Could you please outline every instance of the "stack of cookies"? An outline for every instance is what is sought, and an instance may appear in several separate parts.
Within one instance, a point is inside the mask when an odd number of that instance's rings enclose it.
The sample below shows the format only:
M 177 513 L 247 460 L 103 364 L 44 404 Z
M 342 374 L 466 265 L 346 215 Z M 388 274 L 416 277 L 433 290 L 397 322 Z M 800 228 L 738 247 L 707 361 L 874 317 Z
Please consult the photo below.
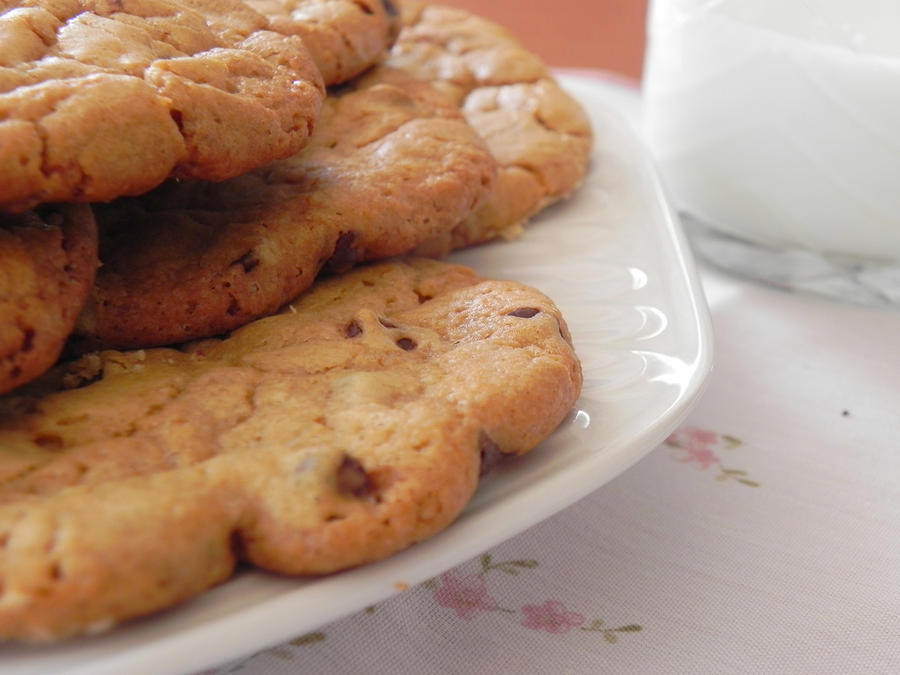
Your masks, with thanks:
M 5 0 L 0 12 L 0 640 L 43 641 L 98 631 L 183 601 L 228 578 L 239 562 L 290 575 L 323 574 L 384 558 L 447 527 L 468 502 L 484 472 L 502 456 L 526 453 L 556 428 L 580 392 L 581 372 L 564 319 L 549 297 L 519 283 L 482 279 L 475 271 L 438 260 L 451 250 L 517 235 L 528 218 L 576 188 L 586 171 L 592 136 L 586 117 L 540 61 L 500 27 L 458 9 L 382 0 Z

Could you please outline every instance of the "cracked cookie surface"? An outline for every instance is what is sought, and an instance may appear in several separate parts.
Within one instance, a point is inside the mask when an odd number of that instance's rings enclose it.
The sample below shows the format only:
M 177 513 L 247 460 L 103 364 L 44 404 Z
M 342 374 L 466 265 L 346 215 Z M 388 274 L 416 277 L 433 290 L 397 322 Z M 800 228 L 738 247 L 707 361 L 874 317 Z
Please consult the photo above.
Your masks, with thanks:
M 20 215 L 0 214 L 0 395 L 31 380 L 53 366 L 72 330 L 94 280 L 98 264 L 96 223 L 88 206 L 48 206 Z
M 497 167 L 494 158 L 451 101 L 428 84 L 407 76 L 393 76 L 387 85 L 376 72 L 358 90 L 348 85 L 325 101 L 317 128 L 308 147 L 293 157 L 223 183 L 171 182 L 150 194 L 97 208 L 102 266 L 71 345 L 78 352 L 104 347 L 132 348 L 173 343 L 218 334 L 273 311 L 312 283 L 320 269 L 343 270 L 358 262 L 402 254 L 457 224 L 489 193 Z
M 499 163 L 498 177 L 491 195 L 480 208 L 456 227 L 417 250 L 427 255 L 442 255 L 452 250 L 500 237 L 516 236 L 525 222 L 548 205 L 573 193 L 586 173 L 593 139 L 590 124 L 580 104 L 561 88 L 542 60 L 522 46 L 505 28 L 464 10 L 436 5 L 428 5 L 410 0 L 401 3 L 403 28 L 385 64 L 431 82 L 454 98 L 472 127 L 482 136 Z
M 274 29 L 284 34 L 300 36 L 309 50 L 327 85 L 345 82 L 377 62 L 394 42 L 400 27 L 399 13 L 391 0 L 244 0 L 269 19 Z
M 59 367 L 40 380 L 0 400 L 0 635 L 8 639 L 45 640 L 100 628 L 174 604 L 228 578 L 238 560 L 286 574 L 321 574 L 380 559 L 438 532 L 456 517 L 476 488 L 480 470 L 498 454 L 526 453 L 555 429 L 573 405 L 581 387 L 581 373 L 564 320 L 549 298 L 519 283 L 479 279 L 470 269 L 426 259 L 399 259 L 363 267 L 320 281 L 280 314 L 254 322 L 223 338 L 193 342 L 181 348 L 95 353 Z
M 149 190 L 171 175 L 220 180 L 297 152 L 307 141 L 324 95 L 321 77 L 300 38 L 273 32 L 264 17 L 237 0 L 7 0 L 0 2 L 0 190 L 0 209 L 23 211 L 41 202 L 101 201 Z

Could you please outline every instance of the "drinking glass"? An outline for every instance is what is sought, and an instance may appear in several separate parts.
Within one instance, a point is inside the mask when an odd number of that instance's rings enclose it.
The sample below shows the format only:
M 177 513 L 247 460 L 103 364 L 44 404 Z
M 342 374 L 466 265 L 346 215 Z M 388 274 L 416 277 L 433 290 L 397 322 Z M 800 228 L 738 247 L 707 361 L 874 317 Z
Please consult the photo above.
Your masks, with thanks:
M 900 306 L 900 1 L 890 0 L 650 0 L 643 89 L 645 133 L 676 207 L 682 213 L 686 231 L 699 257 L 729 271 L 780 286 L 868 304 Z

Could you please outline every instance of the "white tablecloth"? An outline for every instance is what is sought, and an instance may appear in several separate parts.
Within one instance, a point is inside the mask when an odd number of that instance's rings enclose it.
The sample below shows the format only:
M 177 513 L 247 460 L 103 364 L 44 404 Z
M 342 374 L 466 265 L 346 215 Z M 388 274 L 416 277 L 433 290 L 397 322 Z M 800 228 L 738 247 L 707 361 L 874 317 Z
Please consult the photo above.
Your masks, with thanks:
M 251 675 L 323 673 L 855 673 L 900 674 L 900 311 L 847 305 L 752 284 L 700 267 L 716 333 L 716 364 L 705 392 L 684 425 L 663 444 L 632 468 L 580 502 L 480 556 L 398 596 L 278 646 L 206 672 Z M 636 92 L 609 83 L 609 103 L 631 115 L 637 104 Z

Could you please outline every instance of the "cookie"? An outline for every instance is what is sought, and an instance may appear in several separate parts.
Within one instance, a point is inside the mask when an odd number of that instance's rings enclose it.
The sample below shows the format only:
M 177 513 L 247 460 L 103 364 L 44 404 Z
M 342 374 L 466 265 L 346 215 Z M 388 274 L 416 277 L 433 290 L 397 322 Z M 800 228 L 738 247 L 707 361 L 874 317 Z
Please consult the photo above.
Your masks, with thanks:
M 37 641 L 107 628 L 115 622 L 170 606 L 228 578 L 238 560 L 289 575 L 323 574 L 381 559 L 447 527 L 473 495 L 482 469 L 497 456 L 524 454 L 554 430 L 571 408 L 581 386 L 581 373 L 565 322 L 550 299 L 533 289 L 513 282 L 482 280 L 467 268 L 428 259 L 401 259 L 365 266 L 319 282 L 280 314 L 253 322 L 223 339 L 204 340 L 175 349 L 97 352 L 63 366 L 13 396 L 0 397 L 0 570 L 4 582 L 0 605 L 0 637 Z
M 300 36 L 309 50 L 327 85 L 342 83 L 352 78 L 377 62 L 396 39 L 400 26 L 399 14 L 391 0 L 245 0 L 249 5 L 269 18 L 273 29 L 285 34 Z
M 98 264 L 96 223 L 88 206 L 53 206 L 19 215 L 0 214 L 0 395 L 33 379 L 54 365 L 73 327 L 93 282 Z
M 177 182 L 142 197 L 122 200 L 96 209 L 101 235 L 101 268 L 89 301 L 77 325 L 71 348 L 78 352 L 107 347 L 132 348 L 175 343 L 221 333 L 270 313 L 310 285 L 320 270 L 341 271 L 359 262 L 401 254 L 453 227 L 469 213 L 490 190 L 496 166 L 493 157 L 450 100 L 422 81 L 393 75 L 391 85 L 370 77 L 363 88 L 346 87 L 326 100 L 310 145 L 296 156 L 223 183 Z
M 8 0 L 0 5 L 0 35 L 4 46 L 0 58 L 0 208 L 19 212 L 41 202 L 101 201 L 149 190 L 171 175 L 219 181 L 297 152 L 307 141 L 324 95 L 321 77 L 300 38 L 272 32 L 265 18 L 238 0 Z
M 464 10 L 414 2 L 402 2 L 404 26 L 385 64 L 432 82 L 455 99 L 471 125 L 481 134 L 500 165 L 493 193 L 478 210 L 454 228 L 418 250 L 421 254 L 442 255 L 448 251 L 500 237 L 516 236 L 525 222 L 550 204 L 570 195 L 586 174 L 593 138 L 589 120 L 578 102 L 563 90 L 540 58 L 523 47 L 505 28 Z

